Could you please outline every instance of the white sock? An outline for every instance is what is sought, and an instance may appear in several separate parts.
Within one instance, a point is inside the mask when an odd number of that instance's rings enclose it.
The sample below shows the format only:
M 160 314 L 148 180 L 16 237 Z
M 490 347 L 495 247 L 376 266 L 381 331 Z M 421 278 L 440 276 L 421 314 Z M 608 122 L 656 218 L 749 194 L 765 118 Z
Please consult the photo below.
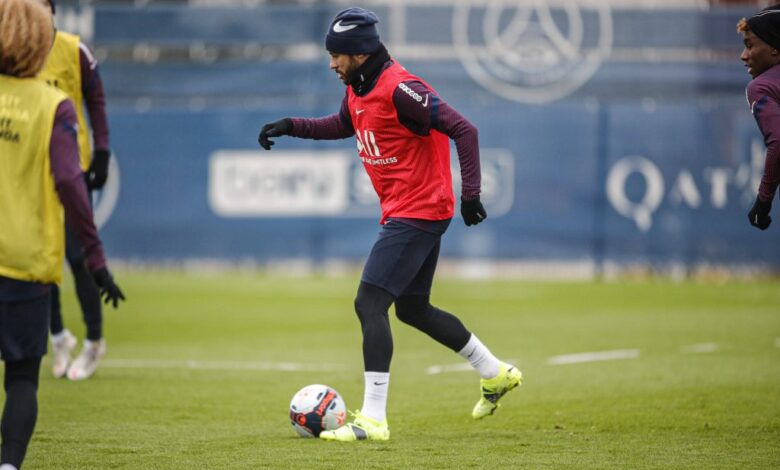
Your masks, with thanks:
M 363 415 L 381 422 L 385 420 L 386 416 L 386 407 L 388 394 L 389 380 L 389 373 L 373 372 L 364 372 L 365 379 L 364 400 L 360 413 Z
M 0 466 L 0 470 L 18 470 L 17 467 L 14 466 L 10 464 L 3 464 L 1 465 Z
M 482 378 L 487 379 L 498 376 L 500 362 L 480 340 L 473 334 L 464 348 L 457 353 L 468 360 Z
M 67 329 L 63 329 L 62 331 L 56 334 L 52 334 L 51 337 L 51 341 L 54 343 L 58 343 L 64 340 L 66 333 L 68 330 Z

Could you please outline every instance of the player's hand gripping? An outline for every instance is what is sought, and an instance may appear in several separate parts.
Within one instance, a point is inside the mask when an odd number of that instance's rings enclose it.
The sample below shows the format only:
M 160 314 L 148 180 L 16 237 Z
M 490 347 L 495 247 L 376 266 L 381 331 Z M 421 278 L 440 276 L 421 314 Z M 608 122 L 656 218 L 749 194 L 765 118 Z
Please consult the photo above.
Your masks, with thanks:
M 102 189 L 106 182 L 108 174 L 109 162 L 111 154 L 109 150 L 94 150 L 92 161 L 86 175 L 87 185 L 90 190 L 98 189 Z
M 291 118 L 285 118 L 275 122 L 266 124 L 261 129 L 258 139 L 260 146 L 266 150 L 271 150 L 271 146 L 275 143 L 268 138 L 270 137 L 277 137 L 289 134 L 292 130 L 293 126 Z
M 103 298 L 105 304 L 112 303 L 114 308 L 117 308 L 120 300 L 125 300 L 124 294 L 123 294 L 118 285 L 116 285 L 110 272 L 104 267 L 92 273 L 93 277 L 98 285 L 101 298 Z
M 760 229 L 761 230 L 767 229 L 770 225 L 772 220 L 769 214 L 772 205 L 771 201 L 767 202 L 763 202 L 757 197 L 755 202 L 748 215 L 749 220 L 751 225 Z
M 461 214 L 465 223 L 467 226 L 476 225 L 483 221 L 487 216 L 487 214 L 478 196 L 474 199 L 468 200 L 461 199 Z

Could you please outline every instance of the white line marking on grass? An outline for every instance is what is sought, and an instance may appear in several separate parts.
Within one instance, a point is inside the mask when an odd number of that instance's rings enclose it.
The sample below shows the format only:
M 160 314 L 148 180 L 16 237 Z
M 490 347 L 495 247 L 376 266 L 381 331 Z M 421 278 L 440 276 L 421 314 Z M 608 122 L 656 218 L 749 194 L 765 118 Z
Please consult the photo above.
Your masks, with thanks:
M 587 352 L 555 356 L 548 358 L 547 363 L 553 365 L 561 365 L 593 362 L 632 359 L 639 357 L 640 351 L 637 349 L 623 349 L 619 350 L 615 350 L 591 352 Z
M 470 363 L 466 362 L 461 363 L 444 365 L 435 365 L 431 366 L 426 369 L 426 374 L 433 375 L 450 372 L 461 372 L 472 371 L 474 370 Z M 505 359 L 505 361 L 515 365 L 521 362 L 517 359 Z
M 426 369 L 427 374 L 432 375 L 439 374 L 447 372 L 460 372 L 474 370 L 470 363 L 466 362 L 464 363 L 445 365 L 437 365 L 431 366 Z
M 699 344 L 694 344 L 682 346 L 679 350 L 684 354 L 696 354 L 709 353 L 716 352 L 719 348 L 718 343 L 697 343 Z
M 145 360 L 123 359 L 104 359 L 101 363 L 101 367 L 107 368 L 130 369 L 180 369 L 203 370 L 226 370 L 294 372 L 305 371 L 325 371 L 344 370 L 343 366 L 332 364 L 311 364 L 284 362 L 250 362 L 228 361 L 170 360 Z

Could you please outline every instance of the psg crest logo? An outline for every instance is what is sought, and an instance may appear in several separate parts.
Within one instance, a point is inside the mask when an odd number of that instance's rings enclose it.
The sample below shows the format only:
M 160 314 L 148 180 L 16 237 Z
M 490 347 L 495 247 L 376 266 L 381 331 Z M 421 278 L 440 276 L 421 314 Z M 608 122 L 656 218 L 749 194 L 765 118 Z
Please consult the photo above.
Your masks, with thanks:
M 457 2 L 454 7 L 453 22 L 453 42 L 458 55 L 470 76 L 487 89 L 507 99 L 528 103 L 543 103 L 563 98 L 580 87 L 592 77 L 611 52 L 613 33 L 611 11 L 604 0 L 484 0 L 480 2 Z

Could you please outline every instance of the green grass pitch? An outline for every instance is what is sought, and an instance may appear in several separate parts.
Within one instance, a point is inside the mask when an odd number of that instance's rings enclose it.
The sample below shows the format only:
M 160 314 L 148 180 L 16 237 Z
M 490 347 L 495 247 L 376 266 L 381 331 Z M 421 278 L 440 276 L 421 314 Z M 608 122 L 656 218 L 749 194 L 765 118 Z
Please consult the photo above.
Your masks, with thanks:
M 582 283 L 436 280 L 432 300 L 437 306 L 457 314 L 499 357 L 514 360 L 525 374 L 525 384 L 505 397 L 497 414 L 476 423 L 469 413 L 478 397 L 478 376 L 472 371 L 455 369 L 460 357 L 392 318 L 395 344 L 389 399 L 390 441 L 344 444 L 297 438 L 286 416 L 290 397 L 304 384 L 325 383 L 339 390 L 352 410 L 362 403 L 362 364 L 359 327 L 351 306 L 358 278 L 283 278 L 237 273 L 201 275 L 172 272 L 119 272 L 116 277 L 130 300 L 117 311 L 105 311 L 108 354 L 94 378 L 81 384 L 51 378 L 47 356 L 42 367 L 37 427 L 25 462 L 26 469 L 362 468 L 697 469 L 711 468 L 760 469 L 780 468 L 780 285 L 776 282 L 646 282 Z M 626 359 L 554 364 L 554 356 L 614 350 L 628 351 Z M 82 338 L 84 328 L 77 312 L 70 278 L 63 283 L 67 325 Z M 432 366 L 443 366 L 444 373 L 431 374 Z

